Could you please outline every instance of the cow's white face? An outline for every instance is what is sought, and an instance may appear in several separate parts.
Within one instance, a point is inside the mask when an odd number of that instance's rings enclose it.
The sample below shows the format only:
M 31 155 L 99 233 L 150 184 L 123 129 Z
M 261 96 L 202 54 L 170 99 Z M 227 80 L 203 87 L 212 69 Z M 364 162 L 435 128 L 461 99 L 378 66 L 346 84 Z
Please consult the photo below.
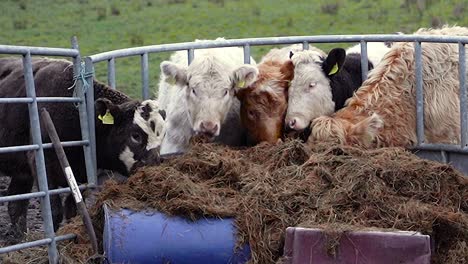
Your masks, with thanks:
M 179 87 L 185 91 L 187 108 L 192 128 L 195 133 L 205 135 L 212 139 L 219 135 L 221 126 L 225 119 L 232 104 L 235 92 L 238 86 L 247 86 L 253 82 L 258 71 L 256 67 L 248 65 L 244 65 L 234 70 L 230 67 L 220 62 L 215 58 L 208 57 L 198 61 L 195 59 L 189 67 L 182 67 L 171 62 L 162 62 L 161 69 L 168 79 L 174 81 Z
M 318 52 L 306 50 L 293 54 L 292 59 L 294 66 L 294 77 L 289 88 L 288 110 L 287 111 L 285 123 L 290 128 L 297 131 L 304 130 L 310 123 L 313 119 L 321 115 L 325 115 L 333 113 L 335 105 L 332 99 L 332 95 L 330 87 L 330 80 L 323 73 L 321 65 L 323 58 Z
M 338 56 L 341 61 L 338 68 L 332 68 L 336 63 L 336 57 L 332 54 L 333 50 L 326 59 L 321 53 L 313 50 L 307 50 L 295 53 L 291 59 L 294 65 L 294 77 L 292 81 L 289 90 L 288 108 L 285 121 L 286 126 L 290 129 L 298 131 L 302 131 L 309 126 L 313 119 L 323 115 L 329 115 L 333 113 L 335 109 L 335 103 L 332 98 L 332 93 L 330 85 L 330 76 L 337 73 L 343 62 L 345 54 L 344 50 L 340 49 L 343 53 Z

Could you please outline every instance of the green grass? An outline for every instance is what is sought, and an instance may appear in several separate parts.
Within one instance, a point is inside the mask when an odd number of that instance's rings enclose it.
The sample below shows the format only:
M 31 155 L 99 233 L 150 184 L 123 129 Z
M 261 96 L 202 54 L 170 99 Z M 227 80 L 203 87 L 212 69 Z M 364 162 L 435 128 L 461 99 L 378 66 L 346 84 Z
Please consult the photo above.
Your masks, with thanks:
M 360 34 L 404 32 L 410 33 L 421 27 L 429 27 L 442 23 L 457 24 L 461 26 L 468 26 L 468 4 L 466 0 L 386 0 L 382 1 L 362 0 L 330 0 L 326 1 L 300 0 L 291 1 L 277 0 L 134 0 L 101 1 L 85 0 L 1 0 L 0 7 L 2 14 L 0 18 L 0 44 L 57 47 L 70 47 L 70 38 L 75 34 L 78 38 L 81 52 L 83 56 L 116 49 L 148 45 L 192 41 L 196 38 L 201 39 L 210 39 L 218 37 L 235 38 L 330 34 Z M 118 59 L 116 63 L 118 88 L 135 98 L 141 97 L 139 57 L 125 59 Z M 159 54 L 150 54 L 150 82 L 154 92 L 157 87 L 160 62 L 170 56 L 167 52 Z M 251 47 L 254 58 L 259 60 L 271 46 Z M 105 63 L 96 65 L 96 74 L 98 79 L 106 81 Z M 327 51 L 333 45 L 318 45 Z

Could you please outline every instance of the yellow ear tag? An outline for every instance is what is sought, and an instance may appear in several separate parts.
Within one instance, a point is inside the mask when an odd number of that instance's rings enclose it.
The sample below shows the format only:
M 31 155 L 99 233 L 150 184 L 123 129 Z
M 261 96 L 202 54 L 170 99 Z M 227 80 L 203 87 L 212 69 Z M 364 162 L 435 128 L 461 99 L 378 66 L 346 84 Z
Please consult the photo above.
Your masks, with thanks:
M 165 80 L 166 82 L 172 85 L 175 85 L 176 81 L 175 78 L 171 77 L 167 77 Z
M 337 62 L 333 67 L 328 74 L 329 75 L 335 74 L 338 70 L 338 67 Z
M 239 82 L 238 85 L 239 88 L 244 88 L 245 84 L 245 80 L 243 80 Z
M 107 124 L 111 125 L 114 124 L 114 118 L 110 112 L 111 111 L 107 110 L 105 115 L 103 116 L 99 115 L 98 118 L 98 119 L 102 121 L 103 124 Z

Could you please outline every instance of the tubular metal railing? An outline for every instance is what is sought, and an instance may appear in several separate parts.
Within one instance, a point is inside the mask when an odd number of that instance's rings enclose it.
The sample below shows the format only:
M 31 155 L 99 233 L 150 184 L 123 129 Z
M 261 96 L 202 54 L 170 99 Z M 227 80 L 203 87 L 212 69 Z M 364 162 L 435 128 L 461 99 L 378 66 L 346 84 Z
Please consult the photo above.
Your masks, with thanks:
M 76 38 L 72 38 L 72 49 L 14 46 L 0 45 L 0 54 L 9 54 L 22 55 L 23 61 L 23 69 L 26 88 L 26 97 L 20 98 L 0 98 L 0 103 L 10 104 L 13 103 L 23 103 L 28 104 L 32 143 L 31 145 L 18 146 L 0 147 L 0 154 L 10 153 L 24 151 L 34 151 L 35 163 L 37 175 L 38 192 L 0 197 L 0 203 L 24 200 L 32 198 L 41 198 L 41 213 L 44 224 L 45 239 L 27 242 L 0 248 L 0 254 L 32 247 L 47 245 L 48 249 L 48 254 L 50 263 L 58 263 L 57 242 L 74 238 L 75 234 L 69 234 L 60 236 L 56 236 L 54 230 L 50 200 L 50 195 L 57 195 L 63 193 L 70 193 L 70 188 L 63 188 L 49 191 L 44 158 L 44 149 L 53 147 L 51 143 L 45 144 L 42 141 L 42 137 L 40 127 L 38 108 L 38 103 L 77 103 L 81 124 L 82 140 L 74 141 L 62 142 L 63 147 L 79 146 L 83 146 L 86 160 L 90 160 L 89 164 L 87 164 L 86 171 L 88 175 L 94 175 L 95 171 L 91 161 L 91 150 L 89 142 L 89 135 L 88 118 L 86 110 L 86 102 L 84 94 L 82 82 L 77 77 L 76 88 L 78 97 L 36 97 L 36 95 L 32 65 L 32 55 L 53 56 L 69 57 L 73 58 L 74 74 L 76 77 L 81 71 L 81 59 Z M 87 186 L 81 186 L 82 189 Z
M 93 72 L 95 63 L 107 61 L 107 78 L 109 86 L 116 88 L 115 62 L 118 58 L 134 56 L 140 56 L 142 85 L 142 99 L 149 99 L 149 68 L 148 59 L 150 53 L 166 52 L 186 50 L 189 64 L 194 60 L 194 49 L 225 47 L 243 47 L 244 53 L 244 63 L 250 63 L 251 47 L 265 45 L 284 45 L 301 43 L 304 49 L 309 49 L 309 44 L 326 43 L 360 43 L 362 56 L 361 61 L 363 79 L 367 78 L 367 42 L 413 42 L 415 46 L 416 76 L 416 110 L 417 118 L 416 131 L 418 143 L 415 149 L 426 151 L 440 152 L 442 162 L 448 162 L 449 153 L 468 154 L 468 121 L 465 46 L 468 42 L 468 36 L 393 35 L 325 35 L 323 36 L 303 36 L 216 40 L 204 42 L 193 42 L 155 45 L 122 49 L 97 54 L 84 58 L 85 72 Z M 62 49 L 12 46 L 0 46 L 0 54 L 22 54 L 28 91 L 28 98 L 0 98 L 0 103 L 28 103 L 30 107 L 31 126 L 33 134 L 33 145 L 0 148 L 0 153 L 35 150 L 39 182 L 39 192 L 5 197 L 0 197 L 0 202 L 5 202 L 36 197 L 41 197 L 42 212 L 46 231 L 46 239 L 24 243 L 0 249 L 0 253 L 41 245 L 48 245 L 50 263 L 56 263 L 57 258 L 56 241 L 74 238 L 72 234 L 58 237 L 54 236 L 51 214 L 49 196 L 53 194 L 69 192 L 69 187 L 55 190 L 48 190 L 43 155 L 43 148 L 50 148 L 52 144 L 42 144 L 40 134 L 37 107 L 38 102 L 69 102 L 79 103 L 80 120 L 83 138 L 81 141 L 63 142 L 63 146 L 72 146 L 83 145 L 86 158 L 86 166 L 89 186 L 97 185 L 96 170 L 96 145 L 94 117 L 94 99 L 93 76 L 86 77 L 86 81 L 90 86 L 85 94 L 82 89 L 83 85 L 80 81 L 77 82 L 78 98 L 35 98 L 30 59 L 31 55 L 68 56 L 74 59 L 74 69 L 75 75 L 81 71 L 80 56 L 76 40 L 73 40 L 73 49 Z M 422 76 L 422 42 L 453 43 L 459 45 L 460 101 L 461 142 L 459 145 L 433 144 L 425 143 L 424 134 L 424 98 Z M 86 188 L 87 184 L 80 187 Z M 465 172 L 468 173 L 468 167 Z

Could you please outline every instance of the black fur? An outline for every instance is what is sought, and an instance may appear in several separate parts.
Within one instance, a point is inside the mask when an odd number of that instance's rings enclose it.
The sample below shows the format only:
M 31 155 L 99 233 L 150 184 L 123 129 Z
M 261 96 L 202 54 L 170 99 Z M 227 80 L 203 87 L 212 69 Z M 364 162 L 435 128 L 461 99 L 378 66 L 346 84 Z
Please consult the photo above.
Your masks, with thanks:
M 139 133 L 142 138 L 142 144 L 146 144 L 147 135 L 137 126 L 133 122 L 134 111 L 140 103 L 115 90 L 110 89 L 96 80 L 94 86 L 96 102 L 96 115 L 97 164 L 99 168 L 113 170 L 125 175 L 129 173 L 126 167 L 118 158 L 124 147 L 128 146 L 135 154 L 134 158 L 140 164 L 158 160 L 155 153 L 147 151 L 145 147 L 130 142 L 129 138 L 132 133 Z M 32 63 L 37 97 L 73 96 L 73 89 L 67 89 L 73 85 L 73 68 L 69 62 L 59 60 L 39 59 L 34 58 Z M 27 104 L 0 104 L 0 147 L 31 144 L 30 135 L 30 126 Z M 12 195 L 30 192 L 34 181 L 35 174 L 34 159 L 34 152 L 15 152 L 17 153 L 0 154 L 0 171 L 12 177 L 8 190 L 8 195 Z M 39 109 L 45 107 L 50 114 L 56 128 L 61 141 L 81 140 L 81 133 L 77 108 L 72 103 L 39 103 Z M 26 97 L 25 85 L 21 60 L 10 58 L 1 58 L 0 63 L 0 98 L 11 97 Z M 49 188 L 65 187 L 67 184 L 53 149 L 44 150 Z M 28 201 L 9 202 L 8 209 L 13 226 L 12 231 L 20 234 L 26 230 L 26 216 Z M 86 182 L 86 177 L 82 147 L 64 148 L 78 182 Z M 63 217 L 59 195 L 51 196 L 53 211 L 54 226 L 56 230 Z M 99 114 L 104 114 L 108 109 L 114 117 L 115 125 L 105 125 L 97 118 Z M 42 139 L 44 143 L 50 142 L 45 129 L 41 126 Z
M 345 101 L 354 95 L 352 94 L 362 85 L 361 55 L 357 53 L 353 53 L 345 55 L 345 49 L 333 49 L 329 54 L 322 66 L 325 75 L 329 77 L 332 94 L 332 99 L 335 103 L 335 111 L 336 111 L 344 107 Z M 338 72 L 332 75 L 328 75 L 334 64 L 337 63 L 339 68 Z M 368 60 L 368 70 L 374 69 L 372 63 Z

